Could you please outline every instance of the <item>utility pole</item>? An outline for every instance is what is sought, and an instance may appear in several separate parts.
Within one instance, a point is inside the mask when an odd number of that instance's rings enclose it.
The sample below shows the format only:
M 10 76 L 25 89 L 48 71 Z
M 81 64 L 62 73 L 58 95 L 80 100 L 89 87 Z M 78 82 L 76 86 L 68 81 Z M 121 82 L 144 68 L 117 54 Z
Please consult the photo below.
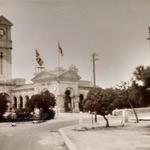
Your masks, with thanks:
M 90 57 L 92 57 L 93 71 L 93 85 L 95 88 L 96 84 L 96 78 L 95 65 L 95 61 L 99 60 L 98 59 L 97 56 L 99 55 L 97 54 L 95 52 L 91 54 L 93 55 Z
M 149 51 L 150 49 L 150 27 L 148 27 L 149 33 L 149 37 L 147 39 L 149 42 Z
M 97 54 L 94 52 L 93 52 L 91 57 L 92 57 L 93 71 L 93 87 L 96 87 L 96 76 L 95 65 L 95 61 L 99 60 L 98 59 L 97 56 L 99 55 Z M 95 119 L 95 123 L 97 123 L 97 112 L 94 113 Z M 92 124 L 93 122 L 93 113 L 92 115 Z

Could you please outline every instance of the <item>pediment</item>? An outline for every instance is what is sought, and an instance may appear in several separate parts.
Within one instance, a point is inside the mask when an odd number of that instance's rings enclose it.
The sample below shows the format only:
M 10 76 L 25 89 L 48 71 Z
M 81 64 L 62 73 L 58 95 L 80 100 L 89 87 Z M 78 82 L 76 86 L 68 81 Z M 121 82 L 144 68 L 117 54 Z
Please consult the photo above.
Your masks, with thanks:
M 68 71 L 67 71 L 60 75 L 60 79 L 61 79 L 64 80 L 62 79 L 73 80 L 80 80 L 82 78 L 75 72 L 70 70 Z
M 50 79 L 55 77 L 56 76 L 48 72 L 44 71 L 43 71 L 41 72 L 35 76 L 32 80 L 33 82 L 40 81 L 46 79 Z
M 7 19 L 3 16 L 0 16 L 0 24 L 9 25 L 7 26 L 12 26 L 13 24 Z

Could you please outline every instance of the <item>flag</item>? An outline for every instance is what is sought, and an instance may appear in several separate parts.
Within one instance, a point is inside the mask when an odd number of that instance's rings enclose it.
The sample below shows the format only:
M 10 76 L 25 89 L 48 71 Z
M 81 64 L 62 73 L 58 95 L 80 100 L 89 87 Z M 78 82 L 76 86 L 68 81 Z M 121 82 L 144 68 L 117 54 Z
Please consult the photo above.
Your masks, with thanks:
M 37 51 L 39 50 L 35 50 L 36 60 L 39 66 L 42 66 L 44 63 L 40 56 L 39 52 Z
M 58 50 L 62 57 L 63 55 L 64 57 L 64 54 L 59 42 L 58 43 Z

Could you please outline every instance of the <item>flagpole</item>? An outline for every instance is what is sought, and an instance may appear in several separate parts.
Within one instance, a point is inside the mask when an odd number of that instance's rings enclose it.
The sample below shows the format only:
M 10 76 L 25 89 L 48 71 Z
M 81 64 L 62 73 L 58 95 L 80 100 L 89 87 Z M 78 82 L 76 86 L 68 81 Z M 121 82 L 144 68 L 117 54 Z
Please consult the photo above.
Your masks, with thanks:
M 57 66 L 58 64 L 57 68 L 58 66 L 57 78 L 58 88 L 57 101 L 58 101 L 62 100 L 60 98 L 60 83 L 59 79 L 60 71 L 60 54 L 59 49 L 58 47 L 57 53 L 57 57 L 58 61 L 57 59 L 58 63 Z M 58 44 L 59 46 L 59 42 L 58 40 Z M 57 104 L 58 106 L 58 103 Z
M 58 78 L 59 78 L 60 73 L 60 56 L 59 47 L 58 48 Z M 58 44 L 59 45 L 59 41 Z M 58 81 L 60 80 L 58 79 Z
M 63 56 L 63 51 L 60 45 L 59 40 L 58 42 L 58 75 L 57 79 L 58 85 L 58 98 L 59 100 L 59 97 L 62 102 L 62 97 L 60 91 L 60 77 L 59 79 L 60 75 L 60 71 L 61 63 L 60 65 L 61 61 L 61 57 Z
M 59 74 L 60 76 L 60 69 L 61 65 L 60 67 L 61 56 L 65 55 L 63 53 L 63 51 L 60 45 L 59 40 L 58 42 L 58 64 Z
M 58 50 L 58 71 L 60 68 L 60 54 Z M 58 75 L 59 75 L 59 74 L 58 73 Z

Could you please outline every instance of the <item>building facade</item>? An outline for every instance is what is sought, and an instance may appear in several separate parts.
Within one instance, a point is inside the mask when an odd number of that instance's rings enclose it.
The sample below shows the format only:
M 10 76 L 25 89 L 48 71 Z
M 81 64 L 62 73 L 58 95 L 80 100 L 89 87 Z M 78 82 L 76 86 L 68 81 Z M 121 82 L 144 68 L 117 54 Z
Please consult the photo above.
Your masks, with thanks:
M 44 90 L 47 90 L 56 95 L 56 104 L 60 111 L 65 111 L 64 107 L 65 103 L 65 97 L 67 92 L 69 91 L 70 95 L 70 102 L 68 103 L 68 107 L 70 107 L 71 111 L 78 112 L 80 108 L 80 103 L 82 103 L 82 101 L 86 96 L 88 92 L 91 87 L 91 83 L 92 82 L 88 81 L 81 80 L 81 77 L 79 76 L 78 69 L 73 65 L 69 65 L 71 66 L 67 69 L 63 69 L 65 68 L 58 67 L 53 70 L 51 70 L 43 69 L 37 72 L 31 80 L 32 82 L 31 84 L 27 84 L 25 83 L 25 79 L 22 78 L 12 79 L 12 68 L 11 57 L 12 51 L 11 28 L 13 24 L 3 16 L 0 16 L 0 92 L 4 92 L 9 94 L 11 102 L 11 107 L 20 108 L 25 108 L 25 106 L 26 102 L 30 99 L 32 95 L 39 93 Z

